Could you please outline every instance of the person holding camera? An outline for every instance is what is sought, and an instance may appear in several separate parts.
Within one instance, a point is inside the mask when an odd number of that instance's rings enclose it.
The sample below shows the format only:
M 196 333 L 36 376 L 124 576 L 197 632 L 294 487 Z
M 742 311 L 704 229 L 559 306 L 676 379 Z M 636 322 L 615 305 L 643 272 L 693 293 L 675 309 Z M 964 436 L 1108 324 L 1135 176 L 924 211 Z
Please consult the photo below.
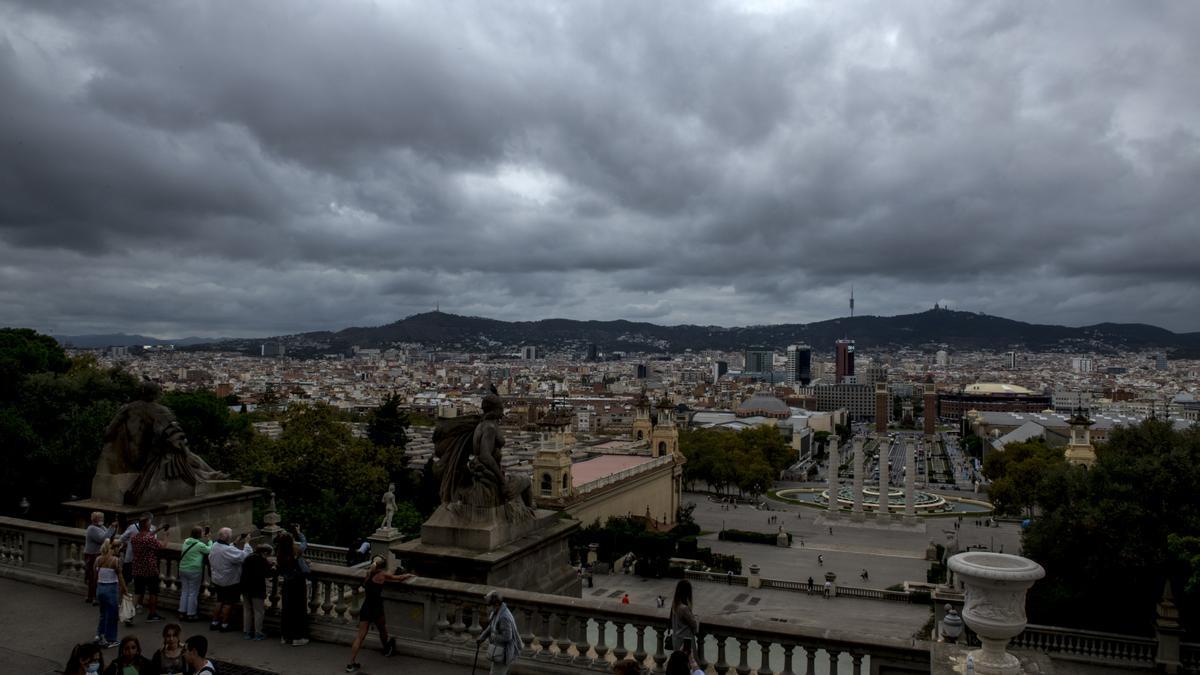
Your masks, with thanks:
M 210 575 L 217 602 L 209 629 L 228 632 L 230 617 L 235 607 L 240 603 L 242 566 L 246 558 L 252 554 L 253 550 L 248 542 L 250 534 L 244 532 L 234 539 L 232 529 L 225 526 L 219 530 L 217 540 L 213 545 L 209 554 Z
M 182 621 L 194 621 L 198 619 L 198 600 L 201 587 L 205 557 L 211 552 L 210 527 L 197 525 L 192 527 L 190 535 L 182 544 L 180 561 L 178 565 L 180 584 L 180 601 L 178 611 Z
M 163 547 L 162 536 L 169 532 L 170 523 L 157 530 L 151 528 L 151 514 L 144 514 L 139 521 L 137 534 L 131 537 L 130 544 L 133 553 L 132 558 L 134 585 L 138 604 L 147 608 L 147 622 L 161 621 L 162 617 L 157 613 L 157 600 L 160 588 L 159 563 L 159 551 Z

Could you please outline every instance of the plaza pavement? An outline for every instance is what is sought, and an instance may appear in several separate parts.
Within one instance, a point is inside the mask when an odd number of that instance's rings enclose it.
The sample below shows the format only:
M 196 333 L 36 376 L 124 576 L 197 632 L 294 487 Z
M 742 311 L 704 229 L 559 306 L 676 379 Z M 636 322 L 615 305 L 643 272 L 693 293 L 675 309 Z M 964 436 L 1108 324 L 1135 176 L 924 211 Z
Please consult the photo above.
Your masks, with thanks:
M 6 637 L 0 649 L 0 673 L 7 675 L 49 675 L 60 672 L 74 644 L 94 638 L 99 609 L 83 602 L 77 593 L 48 588 L 0 577 L 0 633 Z M 207 622 L 182 623 L 184 638 L 194 634 L 203 634 L 209 638 L 210 657 L 216 660 L 284 675 L 327 675 L 344 672 L 350 651 L 348 646 L 314 642 L 301 647 L 283 646 L 276 637 L 259 642 L 243 640 L 240 632 L 222 633 L 209 631 Z M 445 675 L 466 673 L 467 667 L 403 656 L 386 658 L 381 655 L 377 635 L 373 631 L 359 657 L 365 674 L 384 672 L 418 672 L 424 675 Z M 161 645 L 161 631 L 165 622 L 145 623 L 140 613 L 133 628 L 120 627 L 119 636 L 137 635 L 147 658 Z M 114 648 L 104 651 L 106 664 L 117 654 Z M 163 611 L 169 622 L 175 612 Z

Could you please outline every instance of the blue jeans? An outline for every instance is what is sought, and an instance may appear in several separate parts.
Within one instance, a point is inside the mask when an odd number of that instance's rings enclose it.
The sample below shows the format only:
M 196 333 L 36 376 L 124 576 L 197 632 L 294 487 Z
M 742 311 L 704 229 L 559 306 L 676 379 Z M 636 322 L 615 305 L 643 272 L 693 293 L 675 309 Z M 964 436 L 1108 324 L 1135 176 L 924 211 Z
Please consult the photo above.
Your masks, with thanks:
M 198 612 L 197 609 L 199 592 L 200 592 L 203 570 L 198 570 L 193 572 L 185 571 L 180 571 L 179 576 L 181 584 L 179 612 L 187 616 L 196 616 Z
M 119 583 L 102 583 L 97 586 L 97 599 L 99 603 L 99 622 L 96 634 L 108 642 L 115 642 L 117 638 L 118 627 Z

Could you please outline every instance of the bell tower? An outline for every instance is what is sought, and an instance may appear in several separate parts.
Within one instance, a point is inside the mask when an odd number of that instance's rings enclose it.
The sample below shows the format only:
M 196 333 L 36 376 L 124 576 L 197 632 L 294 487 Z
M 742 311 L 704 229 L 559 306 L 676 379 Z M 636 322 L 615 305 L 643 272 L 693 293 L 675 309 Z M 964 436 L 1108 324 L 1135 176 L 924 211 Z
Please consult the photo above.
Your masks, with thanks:
M 631 436 L 631 440 L 645 442 L 649 442 L 653 429 L 650 414 L 651 405 L 649 400 L 643 391 L 639 397 L 635 400 L 635 417 L 632 425 Z
M 1077 409 L 1075 414 L 1067 421 L 1071 428 L 1071 439 L 1065 451 L 1065 457 L 1068 463 L 1080 465 L 1090 468 L 1096 461 L 1095 449 L 1090 440 L 1090 427 L 1095 423 L 1088 418 L 1082 409 Z
M 653 427 L 651 438 L 651 457 L 657 457 L 678 454 L 678 439 L 679 433 L 674 421 L 674 411 L 668 400 L 664 398 L 659 401 L 658 408 L 657 422 Z
M 569 417 L 552 413 L 539 422 L 540 432 L 539 448 L 533 461 L 532 481 L 535 497 L 540 499 L 559 500 L 574 496 L 571 468 L 572 464 L 570 453 L 573 442 L 569 442 L 573 437 L 570 431 Z

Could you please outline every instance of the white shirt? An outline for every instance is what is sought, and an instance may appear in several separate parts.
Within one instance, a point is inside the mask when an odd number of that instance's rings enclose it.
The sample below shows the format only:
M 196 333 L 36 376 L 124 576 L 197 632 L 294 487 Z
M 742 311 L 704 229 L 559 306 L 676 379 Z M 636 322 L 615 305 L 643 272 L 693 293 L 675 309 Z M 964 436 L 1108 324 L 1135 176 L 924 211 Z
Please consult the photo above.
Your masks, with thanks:
M 211 578 L 213 583 L 220 586 L 230 586 L 240 583 L 242 570 L 242 563 L 253 551 L 248 543 L 244 544 L 243 548 L 239 549 L 231 544 L 217 542 L 212 545 L 209 555 L 209 561 Z

